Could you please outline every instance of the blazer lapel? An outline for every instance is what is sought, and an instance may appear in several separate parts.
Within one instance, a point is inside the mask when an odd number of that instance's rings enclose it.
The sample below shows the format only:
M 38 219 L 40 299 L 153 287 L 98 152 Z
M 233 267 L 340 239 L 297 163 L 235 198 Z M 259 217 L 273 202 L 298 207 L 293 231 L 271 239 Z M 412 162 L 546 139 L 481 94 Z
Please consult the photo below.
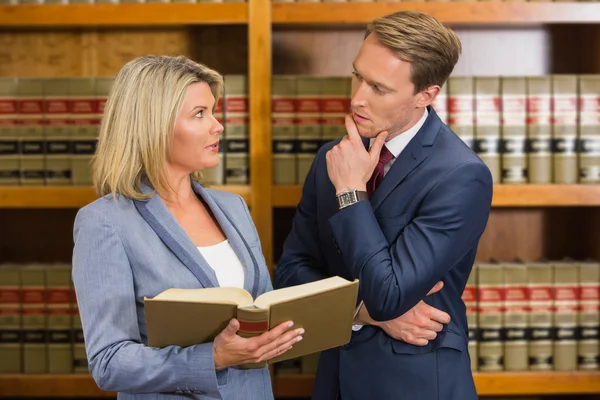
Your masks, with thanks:
M 426 121 L 417 134 L 408 144 L 395 161 L 377 189 L 370 200 L 374 210 L 376 210 L 393 190 L 419 165 L 427 158 L 430 149 L 434 142 L 441 127 L 441 121 L 433 109 L 434 108 L 428 107 L 429 114 Z
M 212 212 L 220 226 L 223 230 L 232 248 L 242 263 L 245 267 L 245 276 L 244 287 L 255 299 L 258 294 L 260 274 L 258 268 L 258 263 L 252 255 L 246 241 L 237 226 L 238 224 L 230 210 L 224 207 L 220 207 L 207 190 L 198 183 L 193 180 L 192 184 L 195 192 L 200 195 Z
M 147 200 L 143 201 L 134 200 L 134 204 L 141 215 L 163 242 L 175 255 L 194 275 L 203 287 L 217 287 L 219 286 L 216 274 L 201 255 L 198 249 L 173 216 L 159 196 L 155 194 Z M 143 191 L 148 194 L 152 189 L 147 186 L 143 186 Z

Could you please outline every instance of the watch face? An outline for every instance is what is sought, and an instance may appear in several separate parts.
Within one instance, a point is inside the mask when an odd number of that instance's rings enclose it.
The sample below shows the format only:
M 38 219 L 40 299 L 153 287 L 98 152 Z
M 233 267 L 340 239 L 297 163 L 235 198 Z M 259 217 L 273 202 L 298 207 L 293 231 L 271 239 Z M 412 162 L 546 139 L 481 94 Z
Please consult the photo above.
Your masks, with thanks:
M 343 208 L 350 205 L 355 203 L 358 201 L 355 192 L 347 192 L 343 193 L 338 196 L 338 200 L 340 208 Z

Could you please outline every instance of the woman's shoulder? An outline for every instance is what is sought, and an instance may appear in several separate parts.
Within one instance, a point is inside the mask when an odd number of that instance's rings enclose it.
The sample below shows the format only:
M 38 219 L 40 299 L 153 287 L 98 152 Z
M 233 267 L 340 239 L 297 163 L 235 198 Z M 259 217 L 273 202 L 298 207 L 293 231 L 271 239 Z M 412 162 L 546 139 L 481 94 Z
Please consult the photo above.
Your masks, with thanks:
M 133 202 L 129 199 L 123 196 L 113 196 L 112 194 L 108 194 L 90 203 L 83 207 L 77 212 L 76 221 L 96 219 L 115 221 L 122 221 L 124 216 L 132 210 L 133 206 Z
M 216 189 L 208 187 L 203 187 L 206 191 L 216 202 L 226 206 L 229 205 L 233 206 L 238 207 L 240 206 L 240 202 L 244 205 L 246 205 L 244 198 L 238 194 L 227 191 L 226 190 Z

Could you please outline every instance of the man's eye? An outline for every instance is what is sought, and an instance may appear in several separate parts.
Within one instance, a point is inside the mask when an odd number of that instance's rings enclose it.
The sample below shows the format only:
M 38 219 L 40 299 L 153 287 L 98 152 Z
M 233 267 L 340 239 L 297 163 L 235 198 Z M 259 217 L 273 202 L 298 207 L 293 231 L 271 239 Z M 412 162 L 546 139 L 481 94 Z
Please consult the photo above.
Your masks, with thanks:
M 357 72 L 352 72 L 353 75 L 359 80 L 363 79 L 362 78 Z

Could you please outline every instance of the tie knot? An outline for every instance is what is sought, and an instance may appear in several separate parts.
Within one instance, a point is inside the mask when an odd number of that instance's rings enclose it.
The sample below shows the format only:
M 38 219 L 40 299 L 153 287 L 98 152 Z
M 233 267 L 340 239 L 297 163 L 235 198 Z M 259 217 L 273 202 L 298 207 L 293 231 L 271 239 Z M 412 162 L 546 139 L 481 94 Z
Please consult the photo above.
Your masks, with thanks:
M 379 158 L 379 163 L 384 165 L 388 163 L 394 158 L 393 154 L 389 151 L 385 145 L 384 145 L 381 150 Z

